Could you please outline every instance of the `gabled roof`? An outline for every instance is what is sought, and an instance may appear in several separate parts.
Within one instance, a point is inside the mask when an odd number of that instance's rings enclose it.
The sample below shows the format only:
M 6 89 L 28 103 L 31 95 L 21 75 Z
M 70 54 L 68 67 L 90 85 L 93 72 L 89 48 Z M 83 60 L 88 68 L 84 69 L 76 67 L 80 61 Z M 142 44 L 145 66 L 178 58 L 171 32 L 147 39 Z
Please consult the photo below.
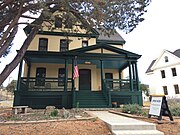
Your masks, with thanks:
M 108 35 L 104 32 L 97 29 L 96 30 L 98 33 L 99 31 L 99 36 L 97 40 L 97 43 L 105 42 L 111 44 L 121 44 L 121 45 L 125 44 L 125 41 L 120 34 L 116 31 L 113 32 L 115 33 Z
M 99 33 L 95 30 L 97 29 L 92 28 L 86 20 L 79 14 L 78 15 L 78 11 L 77 13 L 76 11 L 72 9 L 71 12 L 72 14 L 80 20 L 83 25 L 91 29 L 88 29 L 94 34 L 92 35 L 97 35 L 98 37 Z M 49 12 L 53 13 L 60 9 L 60 7 L 61 6 L 57 5 L 55 6 L 49 10 L 51 11 Z M 24 33 L 30 33 L 30 32 L 32 28 L 32 26 L 31 25 L 27 25 L 23 30 L 26 32 Z M 36 20 L 31 23 L 32 24 L 36 24 L 40 25 L 42 22 L 41 23 L 40 18 L 37 18 Z
M 84 53 L 90 51 L 98 49 L 106 49 L 110 51 L 115 52 L 119 54 L 122 54 L 128 58 L 131 58 L 138 59 L 142 56 L 128 51 L 126 51 L 126 50 L 115 47 L 112 46 L 106 43 L 101 43 L 99 44 L 93 45 L 82 48 L 74 49 L 67 52 L 66 52 L 67 54 L 76 55 Z
M 165 50 L 161 53 L 160 57 L 152 61 L 145 73 L 148 73 L 153 72 L 153 68 L 157 63 L 160 58 L 165 52 L 175 56 L 176 57 L 180 58 L 180 49 L 175 50 L 177 51 L 171 52 L 167 50 Z
M 152 69 L 151 69 L 154 64 L 156 60 L 153 60 L 148 68 L 145 73 L 149 73 L 153 71 Z
M 178 49 L 174 51 L 173 54 L 178 57 L 180 58 L 180 49 Z

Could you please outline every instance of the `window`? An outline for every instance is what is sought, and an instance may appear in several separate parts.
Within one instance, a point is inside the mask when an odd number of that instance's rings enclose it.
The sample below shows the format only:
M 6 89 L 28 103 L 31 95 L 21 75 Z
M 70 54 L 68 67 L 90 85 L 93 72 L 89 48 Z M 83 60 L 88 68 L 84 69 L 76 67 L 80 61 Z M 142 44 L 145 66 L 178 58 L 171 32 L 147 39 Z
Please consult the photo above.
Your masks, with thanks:
M 82 47 L 87 47 L 88 45 L 88 41 L 82 41 Z
M 113 73 L 105 73 L 105 79 L 113 79 Z M 113 88 L 113 81 L 111 80 L 112 81 L 107 81 L 107 87 L 111 88 L 112 90 Z
M 36 80 L 35 85 L 38 86 L 44 86 L 45 84 L 46 70 L 46 68 L 37 68 L 36 71 Z
M 177 68 L 172 68 L 171 71 L 172 69 L 172 74 L 173 76 L 177 76 L 176 69 Z
M 42 51 L 47 51 L 48 45 L 48 39 L 46 38 L 40 38 L 39 41 L 39 49 L 37 50 Z
M 60 52 L 64 52 L 68 50 L 68 40 L 60 40 Z
M 169 61 L 167 56 L 164 57 L 166 63 L 167 62 Z
M 163 70 L 161 70 L 161 74 L 162 78 L 165 78 L 165 71 Z
M 167 86 L 163 86 L 164 94 L 167 95 L 168 95 L 168 93 Z
M 179 86 L 178 85 L 174 85 L 175 94 L 180 94 L 179 91 Z
M 55 17 L 55 27 L 58 28 L 62 28 L 62 18 L 58 17 Z
M 59 68 L 58 77 L 58 86 L 64 86 L 65 74 L 65 68 Z

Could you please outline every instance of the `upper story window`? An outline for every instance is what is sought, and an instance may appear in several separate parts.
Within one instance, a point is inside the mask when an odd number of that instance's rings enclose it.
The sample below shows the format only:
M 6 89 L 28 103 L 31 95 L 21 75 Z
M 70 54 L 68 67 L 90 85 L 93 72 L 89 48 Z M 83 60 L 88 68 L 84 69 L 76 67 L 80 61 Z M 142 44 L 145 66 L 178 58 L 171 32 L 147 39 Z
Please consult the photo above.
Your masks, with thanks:
M 62 28 L 62 18 L 58 17 L 55 17 L 55 27 L 58 28 Z
M 167 56 L 164 57 L 166 63 L 167 62 L 169 61 Z
M 82 47 L 87 47 L 88 45 L 88 41 L 82 41 Z
M 69 47 L 69 45 L 68 40 L 64 39 L 62 40 L 60 40 L 60 52 L 68 51 Z
M 162 78 L 163 78 L 167 77 L 165 75 L 165 70 L 161 70 L 161 74 Z
M 173 77 L 174 76 L 177 76 L 176 69 L 177 68 L 171 68 L 172 72 Z
M 163 86 L 163 90 L 165 95 L 169 95 L 168 94 L 167 86 Z
M 180 94 L 179 90 L 179 86 L 178 85 L 174 85 L 175 94 Z
M 39 49 L 37 50 L 42 51 L 47 51 L 48 47 L 48 39 L 46 38 L 40 38 L 39 41 Z

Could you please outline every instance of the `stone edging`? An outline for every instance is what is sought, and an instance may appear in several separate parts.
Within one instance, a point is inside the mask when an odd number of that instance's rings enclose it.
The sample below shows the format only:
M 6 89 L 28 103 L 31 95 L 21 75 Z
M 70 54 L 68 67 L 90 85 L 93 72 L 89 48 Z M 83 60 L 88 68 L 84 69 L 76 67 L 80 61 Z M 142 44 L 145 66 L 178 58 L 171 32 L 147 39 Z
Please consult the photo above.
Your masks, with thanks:
M 63 122 L 67 121 L 65 122 L 70 121 L 77 121 L 90 120 L 97 119 L 97 117 L 95 117 L 91 116 L 93 117 L 83 118 L 69 119 L 58 119 L 48 120 L 44 120 L 30 121 L 10 121 L 0 122 L 0 126 L 2 123 L 3 125 L 6 124 L 31 124 L 40 123 L 55 122 Z

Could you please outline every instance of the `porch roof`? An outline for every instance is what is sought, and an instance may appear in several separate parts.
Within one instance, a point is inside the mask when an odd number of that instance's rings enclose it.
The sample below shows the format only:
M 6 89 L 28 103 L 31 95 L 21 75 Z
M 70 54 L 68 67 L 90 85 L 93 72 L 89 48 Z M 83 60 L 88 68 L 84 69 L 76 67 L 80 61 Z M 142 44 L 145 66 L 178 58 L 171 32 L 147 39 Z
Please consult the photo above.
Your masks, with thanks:
M 51 52 L 49 51 L 45 52 L 41 51 L 27 51 L 24 57 L 25 61 L 28 63 L 64 63 L 64 59 L 66 59 L 70 61 L 76 57 L 77 55 L 78 63 L 79 64 L 84 64 L 87 60 L 92 64 L 98 65 L 97 66 L 99 69 L 100 67 L 100 63 L 97 62 L 97 60 L 103 60 L 104 62 L 105 68 L 110 68 L 123 69 L 127 67 L 129 61 L 136 61 L 142 56 L 128 51 L 111 46 L 107 44 L 103 43 L 104 44 L 99 44 L 86 47 L 82 48 L 80 48 L 64 52 Z M 90 51 L 96 50 L 98 49 L 105 49 L 114 52 L 114 54 L 94 53 L 87 52 Z

